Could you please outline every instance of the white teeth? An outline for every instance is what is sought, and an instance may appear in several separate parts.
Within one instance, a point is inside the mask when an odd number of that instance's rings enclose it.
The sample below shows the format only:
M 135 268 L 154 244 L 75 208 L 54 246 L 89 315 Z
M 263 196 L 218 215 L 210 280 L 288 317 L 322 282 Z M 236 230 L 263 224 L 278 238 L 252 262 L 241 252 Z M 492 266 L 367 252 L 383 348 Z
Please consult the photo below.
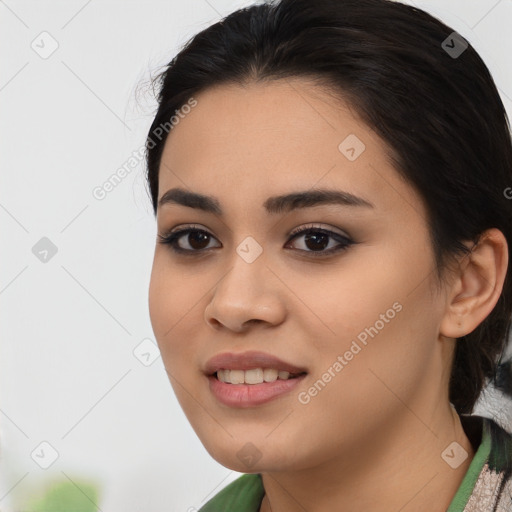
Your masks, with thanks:
M 255 368 L 257 369 L 246 370 L 245 373 L 245 383 L 250 384 L 256 384 L 264 382 L 263 369 L 259 368 Z
M 243 384 L 244 382 L 244 371 L 242 370 L 231 370 L 229 374 L 229 378 L 231 383 L 234 384 Z
M 268 368 L 263 370 L 263 378 L 265 382 L 274 382 L 278 377 L 278 370 Z
M 290 373 L 286 371 L 278 371 L 277 369 L 267 368 L 263 369 L 259 367 L 254 369 L 246 370 L 237 370 L 221 369 L 217 371 L 217 377 L 221 382 L 233 384 L 260 384 L 264 382 L 273 382 L 278 379 L 285 380 L 289 379 Z

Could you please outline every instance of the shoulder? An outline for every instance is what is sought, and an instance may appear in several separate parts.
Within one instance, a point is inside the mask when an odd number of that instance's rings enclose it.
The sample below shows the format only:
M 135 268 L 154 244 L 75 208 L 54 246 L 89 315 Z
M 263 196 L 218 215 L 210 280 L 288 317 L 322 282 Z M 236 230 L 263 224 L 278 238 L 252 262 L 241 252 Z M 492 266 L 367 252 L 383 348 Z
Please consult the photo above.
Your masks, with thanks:
M 264 493 L 263 483 L 260 474 L 244 474 L 234 481 L 230 483 L 199 509 L 199 512 L 258 512 Z
M 512 512 L 512 433 L 501 426 L 495 421 L 485 417 L 476 416 L 471 419 L 481 425 L 481 441 L 475 456 L 465 477 L 449 512 Z

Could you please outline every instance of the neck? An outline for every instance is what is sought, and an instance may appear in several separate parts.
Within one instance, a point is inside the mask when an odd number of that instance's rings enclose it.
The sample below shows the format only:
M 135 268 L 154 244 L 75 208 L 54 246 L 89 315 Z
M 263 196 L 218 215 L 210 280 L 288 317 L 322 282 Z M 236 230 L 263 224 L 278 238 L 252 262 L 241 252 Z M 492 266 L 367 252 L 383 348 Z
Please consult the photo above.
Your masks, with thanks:
M 454 496 L 474 456 L 474 449 L 464 430 L 459 417 L 449 404 L 441 410 L 436 410 L 432 421 L 425 423 L 409 409 L 390 426 L 380 430 L 373 439 L 361 446 L 350 446 L 342 453 L 316 467 L 276 473 L 264 471 L 262 478 L 266 493 L 259 512 L 288 512 L 292 511 L 325 512 L 334 508 L 342 512 L 359 512 L 363 510 L 378 510 L 384 512 L 445 512 Z M 468 453 L 468 457 L 457 468 L 453 468 L 440 456 L 454 440 Z M 445 455 L 455 465 L 457 452 L 448 451 Z

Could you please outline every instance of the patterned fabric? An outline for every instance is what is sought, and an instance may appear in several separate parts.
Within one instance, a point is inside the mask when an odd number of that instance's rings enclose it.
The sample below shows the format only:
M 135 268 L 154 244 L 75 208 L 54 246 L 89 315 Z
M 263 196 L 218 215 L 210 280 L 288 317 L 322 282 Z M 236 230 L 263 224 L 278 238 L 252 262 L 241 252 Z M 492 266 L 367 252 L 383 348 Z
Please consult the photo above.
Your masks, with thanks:
M 490 439 L 489 454 L 478 476 L 475 484 L 462 512 L 512 512 L 512 435 L 493 420 L 486 418 L 482 418 L 483 428 L 483 440 Z
M 478 447 L 460 486 L 449 507 L 447 512 L 512 512 L 512 433 L 506 430 L 492 419 L 475 415 L 460 415 L 461 422 L 472 443 Z M 224 488 L 201 508 L 198 512 L 258 512 L 265 493 L 260 473 L 256 474 L 244 474 Z
M 463 511 L 464 512 L 486 512 L 490 511 L 497 512 L 512 512 L 512 481 L 509 479 L 505 479 L 503 472 L 497 472 L 489 469 L 489 465 L 486 463 L 477 481 L 474 489 Z M 500 489 L 503 489 L 500 499 L 497 497 Z

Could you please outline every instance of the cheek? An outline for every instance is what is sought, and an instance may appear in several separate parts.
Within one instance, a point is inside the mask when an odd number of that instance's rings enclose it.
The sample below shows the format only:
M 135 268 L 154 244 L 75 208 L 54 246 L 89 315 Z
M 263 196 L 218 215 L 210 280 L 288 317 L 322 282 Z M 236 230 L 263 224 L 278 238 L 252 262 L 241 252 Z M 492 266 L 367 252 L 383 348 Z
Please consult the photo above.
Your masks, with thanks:
M 200 328 L 199 314 L 201 306 L 200 301 L 205 292 L 204 286 L 196 279 L 185 279 L 182 272 L 165 261 L 165 255 L 156 255 L 153 265 L 148 294 L 150 319 L 167 375 L 180 405 L 191 423 L 193 423 L 196 400 L 190 397 L 195 394 L 198 374 L 193 366 L 198 349 L 198 342 L 201 338 L 194 329 Z
M 396 295 L 391 293 L 390 302 L 367 304 L 367 311 L 356 320 L 348 315 L 339 318 L 337 331 L 342 333 L 334 343 L 323 343 L 316 346 L 315 371 L 298 393 L 302 392 L 295 405 L 296 418 L 301 417 L 301 428 L 317 433 L 315 447 L 324 457 L 344 443 L 358 444 L 361 440 L 374 438 L 383 426 L 393 424 L 397 418 L 410 414 L 409 407 L 414 411 L 416 398 L 424 393 L 423 389 L 429 389 L 433 348 L 428 323 L 417 304 L 401 300 L 402 309 L 379 330 L 378 315 L 386 312 Z M 364 332 L 365 344 L 357 337 Z M 343 334 L 342 327 L 351 325 Z M 343 357 L 341 363 L 337 356 Z M 329 439 L 327 443 L 320 439 Z
M 149 313 L 152 327 L 165 363 L 167 361 L 166 354 L 175 352 L 184 346 L 179 341 L 186 337 L 188 341 L 192 341 L 191 333 L 187 334 L 186 328 L 192 326 L 187 319 L 197 317 L 200 298 L 206 293 L 204 288 L 198 280 L 184 279 L 182 274 L 174 267 L 165 262 L 165 258 L 157 255 L 154 261 L 150 281 L 148 296 Z M 192 346 L 189 342 L 186 346 Z
M 355 407 L 361 399 L 378 404 L 394 400 L 392 393 L 386 389 L 386 383 L 394 392 L 403 392 L 404 399 L 426 377 L 429 364 L 435 355 L 438 323 L 441 313 L 430 290 L 431 279 L 421 278 L 421 271 L 427 276 L 431 261 L 420 254 L 402 253 L 403 257 L 397 257 L 397 250 L 381 253 L 378 264 L 370 265 L 360 252 L 350 266 L 350 272 L 340 271 L 339 276 L 328 281 L 318 281 L 303 302 L 315 304 L 315 309 L 323 321 L 323 327 L 314 338 L 313 324 L 308 325 L 309 314 L 301 327 L 314 339 L 312 360 L 316 361 L 314 379 L 331 382 L 321 392 L 328 401 L 342 401 Z M 337 376 L 330 379 L 329 370 Z M 304 290 L 309 279 L 304 277 Z

